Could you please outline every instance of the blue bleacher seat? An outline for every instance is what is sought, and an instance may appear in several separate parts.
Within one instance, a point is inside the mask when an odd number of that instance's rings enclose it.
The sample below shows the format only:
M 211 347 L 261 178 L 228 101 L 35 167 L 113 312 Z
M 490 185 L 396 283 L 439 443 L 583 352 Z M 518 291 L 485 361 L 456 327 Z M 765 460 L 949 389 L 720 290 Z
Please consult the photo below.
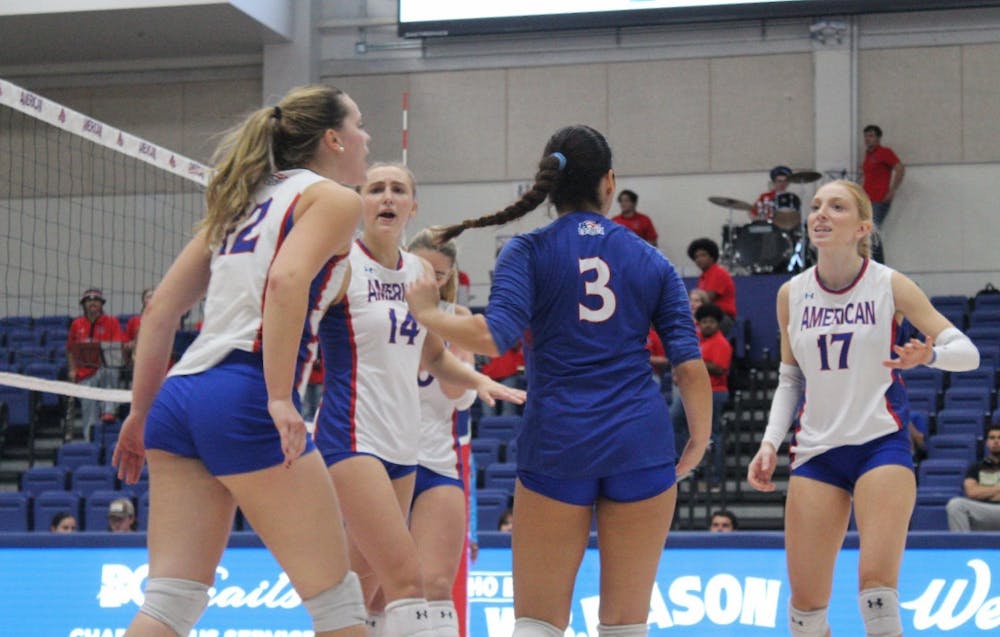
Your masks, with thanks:
M 938 487 L 945 489 L 950 488 L 957 489 L 962 482 L 968 464 L 962 460 L 950 458 L 937 460 L 928 458 L 919 464 L 917 482 L 919 488 Z
M 973 464 L 979 455 L 980 444 L 978 438 L 971 434 L 937 434 L 926 439 L 927 459 L 954 458 L 963 460 L 968 464 Z
M 478 437 L 471 440 L 471 451 L 475 459 L 476 466 L 481 469 L 493 463 L 500 461 L 500 457 L 501 441 L 494 438 L 484 438 Z
M 34 400 L 29 390 L 4 385 L 0 385 L 0 403 L 5 404 L 7 415 L 7 426 L 12 429 L 25 429 L 31 424 L 34 412 Z
M 977 369 L 963 372 L 954 372 L 950 373 L 949 386 L 949 390 L 961 387 L 970 387 L 987 392 L 994 392 L 996 387 L 996 371 L 994 367 L 981 363 Z
M 516 464 L 512 463 L 494 463 L 484 468 L 484 488 L 489 489 L 501 489 L 513 495 L 516 478 Z
M 958 309 L 964 312 L 969 309 L 969 300 L 967 296 L 961 295 L 934 295 L 930 300 L 933 306 L 943 313 L 944 309 Z
M 517 458 L 517 444 L 516 439 L 512 439 L 504 446 L 504 462 L 511 463 L 515 463 Z
M 476 436 L 494 438 L 506 442 L 513 438 L 515 434 L 520 427 L 522 420 L 522 416 L 484 416 L 478 422 L 476 428 Z
M 981 388 L 973 387 L 954 387 L 954 386 L 945 391 L 943 405 L 945 409 L 953 408 L 974 409 L 978 410 L 984 414 L 992 411 L 991 395 Z
M 138 502 L 138 507 L 136 508 L 137 524 L 137 529 L 143 531 L 147 529 L 149 514 L 149 500 L 150 494 L 148 490 L 137 498 Z
M 57 329 L 68 330 L 70 324 L 73 318 L 68 315 L 45 315 L 47 316 L 36 317 L 34 320 L 34 326 L 43 328 L 47 330 L 52 329 Z
M 81 498 L 77 493 L 63 490 L 58 491 L 44 491 L 35 496 L 33 502 L 33 531 L 48 531 L 52 519 L 57 513 L 64 512 L 70 513 L 79 521 L 81 517 Z
M 7 332 L 6 343 L 7 349 L 16 350 L 25 347 L 40 346 L 44 337 L 44 331 L 36 331 L 32 329 L 15 329 Z
M 948 529 L 946 505 L 940 504 L 924 504 L 918 503 L 915 507 L 911 519 L 910 526 L 910 530 L 917 531 L 947 531 Z
M 908 392 L 913 389 L 924 388 L 931 388 L 936 392 L 940 392 L 944 391 L 945 371 L 921 365 L 901 372 L 903 380 Z
M 24 346 L 11 350 L 11 362 L 20 365 L 22 368 L 27 365 L 32 363 L 41 362 L 46 363 L 51 362 L 50 352 L 47 348 L 39 345 L 34 345 L 30 346 Z
M 0 326 L 8 328 L 8 331 L 12 329 L 30 329 L 34 323 L 34 319 L 29 316 L 9 316 L 0 318 Z
M 1000 294 L 986 294 L 982 295 L 978 295 L 974 300 L 974 310 L 992 309 L 993 311 L 1000 312 Z
M 123 481 L 120 486 L 121 491 L 131 494 L 133 498 L 138 498 L 140 497 L 149 490 L 149 481 L 148 466 L 144 466 L 137 482 L 133 484 L 127 484 Z
M 70 480 L 70 489 L 85 497 L 96 490 L 115 490 L 117 480 L 115 468 L 108 465 L 85 465 L 76 468 L 72 473 Z
M 60 380 L 61 367 L 59 364 L 48 362 L 33 362 L 25 365 L 23 369 L 22 373 L 26 375 L 49 380 Z M 50 392 L 38 392 L 38 405 L 43 408 L 58 408 L 60 405 L 60 395 Z
M 54 466 L 52 467 L 33 467 L 26 470 L 21 477 L 21 491 L 34 497 L 45 491 L 67 490 L 67 470 L 61 467 Z
M 942 315 L 957 328 L 964 331 L 967 327 L 967 323 L 968 317 L 967 312 L 963 309 L 957 309 L 948 308 L 940 310 Z
M 173 351 L 173 356 L 175 360 L 180 358 L 197 336 L 199 332 L 192 330 L 179 330 L 175 333 Z
M 476 492 L 477 531 L 497 531 L 499 519 L 509 506 L 510 496 L 506 491 L 494 489 L 481 489 Z
M 996 308 L 984 308 L 972 311 L 969 315 L 969 325 L 970 329 L 984 326 L 988 326 L 1000 329 L 1000 309 Z
M 103 489 L 105 490 L 95 490 L 85 497 L 83 524 L 82 529 L 88 531 L 101 531 L 108 530 L 107 513 L 110 503 L 115 500 L 122 497 L 127 497 L 128 494 L 115 490 Z
M 916 409 L 931 414 L 938 412 L 938 399 L 939 393 L 931 388 L 918 388 L 907 388 L 907 393 L 908 401 L 912 409 Z
M 27 494 L 19 492 L 0 492 L 0 532 L 25 532 L 30 530 L 29 517 L 30 498 Z
M 976 409 L 956 408 L 942 409 L 937 415 L 935 420 L 936 424 L 935 435 L 956 434 L 973 434 L 978 438 L 982 437 L 985 423 L 985 414 Z
M 81 466 L 86 465 L 95 465 L 99 464 L 100 458 L 100 447 L 94 443 L 84 442 L 71 442 L 64 444 L 57 449 L 56 454 L 56 465 L 64 468 L 68 471 L 72 471 Z
M 68 335 L 68 330 L 64 328 L 60 328 L 50 327 L 45 330 L 45 335 L 43 345 L 51 349 L 56 348 L 64 352 L 65 351 Z

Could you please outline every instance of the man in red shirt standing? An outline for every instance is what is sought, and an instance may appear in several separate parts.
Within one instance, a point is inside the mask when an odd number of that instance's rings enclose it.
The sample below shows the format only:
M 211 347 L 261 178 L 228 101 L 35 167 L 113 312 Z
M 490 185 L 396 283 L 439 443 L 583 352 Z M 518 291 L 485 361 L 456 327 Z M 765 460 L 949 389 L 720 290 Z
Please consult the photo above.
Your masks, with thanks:
M 736 315 L 736 297 L 735 284 L 730 274 L 721 266 L 717 263 L 719 256 L 719 246 L 709 238 L 700 238 L 691 242 L 688 247 L 687 254 L 692 259 L 702 272 L 696 287 L 706 292 L 709 298 L 709 302 L 717 306 L 723 312 L 724 316 L 721 322 L 721 329 L 724 335 L 728 335 Z
M 650 218 L 642 213 L 636 210 L 638 195 L 633 191 L 625 189 L 617 196 L 621 212 L 618 216 L 614 216 L 611 220 L 630 229 L 653 246 L 657 245 L 658 235 Z
M 70 325 L 66 347 L 69 378 L 77 383 L 93 387 L 117 388 L 119 370 L 105 365 L 101 342 L 121 342 L 126 338 L 116 317 L 102 313 L 106 301 L 100 289 L 92 288 L 84 292 L 80 301 L 83 311 Z M 85 441 L 89 439 L 90 429 L 99 418 L 105 421 L 114 420 L 114 404 L 95 400 L 81 399 L 81 415 Z M 73 438 L 73 425 L 71 421 L 67 425 L 66 440 Z
M 873 219 L 879 232 L 881 232 L 884 219 L 887 217 L 893 198 L 905 175 L 905 167 L 895 153 L 888 147 L 881 145 L 882 131 L 878 125 L 868 125 L 863 130 L 866 150 L 862 166 L 863 186 L 873 205 Z M 880 235 L 873 243 L 873 260 L 884 264 L 884 252 Z

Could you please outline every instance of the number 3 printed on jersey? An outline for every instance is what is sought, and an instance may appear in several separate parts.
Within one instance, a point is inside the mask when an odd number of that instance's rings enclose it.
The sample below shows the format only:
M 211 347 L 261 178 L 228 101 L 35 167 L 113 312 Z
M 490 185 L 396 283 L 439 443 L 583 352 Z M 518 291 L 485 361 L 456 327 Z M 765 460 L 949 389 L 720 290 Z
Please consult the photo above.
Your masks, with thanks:
M 598 257 L 579 258 L 579 271 L 582 276 L 591 271 L 596 271 L 596 278 L 592 280 L 584 280 L 586 295 L 599 297 L 600 305 L 594 309 L 581 303 L 578 304 L 579 320 L 597 323 L 603 322 L 612 317 L 616 309 L 616 298 L 613 291 L 608 287 L 611 274 L 608 264 Z

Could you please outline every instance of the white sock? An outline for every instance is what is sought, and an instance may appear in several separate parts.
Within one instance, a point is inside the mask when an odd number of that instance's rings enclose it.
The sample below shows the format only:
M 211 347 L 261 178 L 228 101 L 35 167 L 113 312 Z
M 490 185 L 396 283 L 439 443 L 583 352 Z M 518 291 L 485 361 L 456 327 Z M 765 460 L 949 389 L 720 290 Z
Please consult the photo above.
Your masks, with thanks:
M 460 637 L 459 630 L 458 613 L 452 600 L 437 600 L 428 602 L 430 611 L 432 628 L 434 637 Z
M 386 605 L 384 627 L 381 637 L 432 637 L 432 630 L 427 600 L 422 598 L 407 598 L 394 601 Z

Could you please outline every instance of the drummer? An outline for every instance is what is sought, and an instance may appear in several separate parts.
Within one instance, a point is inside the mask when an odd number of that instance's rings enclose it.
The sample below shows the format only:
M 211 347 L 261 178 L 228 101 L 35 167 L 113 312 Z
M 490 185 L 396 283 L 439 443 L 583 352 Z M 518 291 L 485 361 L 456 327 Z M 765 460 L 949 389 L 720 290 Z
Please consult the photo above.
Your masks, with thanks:
M 778 165 L 771 169 L 769 175 L 772 189 L 761 194 L 748 213 L 752 222 L 773 222 L 776 210 L 793 209 L 796 213 L 800 213 L 800 200 L 794 193 L 786 192 L 793 172 L 788 166 Z

